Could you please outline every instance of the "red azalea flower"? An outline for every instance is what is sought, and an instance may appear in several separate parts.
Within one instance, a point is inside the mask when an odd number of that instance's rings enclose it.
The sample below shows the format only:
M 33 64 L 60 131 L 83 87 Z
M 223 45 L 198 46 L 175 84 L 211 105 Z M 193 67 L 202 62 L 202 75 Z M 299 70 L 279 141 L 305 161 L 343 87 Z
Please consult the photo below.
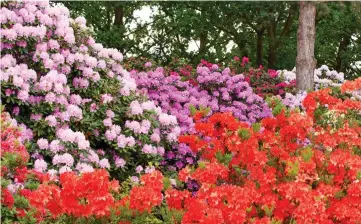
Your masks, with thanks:
M 1 204 L 5 206 L 10 208 L 13 207 L 14 203 L 14 199 L 13 196 L 10 191 L 6 188 L 2 188 L 1 195 Z

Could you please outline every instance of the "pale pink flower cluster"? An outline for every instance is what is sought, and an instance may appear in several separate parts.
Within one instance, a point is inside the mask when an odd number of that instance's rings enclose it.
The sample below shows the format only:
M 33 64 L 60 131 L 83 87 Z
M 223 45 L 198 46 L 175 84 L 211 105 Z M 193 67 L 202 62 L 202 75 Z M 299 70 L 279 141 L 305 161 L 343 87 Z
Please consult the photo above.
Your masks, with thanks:
M 48 140 L 46 139 L 40 138 L 42 139 L 38 139 L 37 144 L 40 150 L 41 149 L 47 149 L 49 146 Z
M 93 172 L 94 170 L 94 168 L 90 165 L 86 163 L 81 163 L 79 162 L 76 166 L 76 171 L 77 169 L 80 173 Z
M 49 123 L 47 124 L 51 127 L 57 127 L 55 126 L 59 123 L 58 122 L 55 116 L 54 115 L 50 115 L 45 118 L 45 120 Z
M 159 120 L 161 124 L 167 126 L 171 125 L 175 125 L 177 124 L 177 120 L 175 116 L 171 115 L 169 115 L 164 113 L 159 116 Z
M 132 115 L 141 115 L 143 112 L 143 108 L 142 108 L 140 103 L 136 100 L 137 101 L 133 101 L 130 105 L 130 111 Z
M 29 141 L 33 139 L 33 131 L 24 124 L 19 124 L 19 126 L 21 129 L 21 135 L 20 139 L 23 144 L 25 141 Z
M 42 159 L 37 159 L 36 161 L 35 159 L 34 166 L 34 170 L 43 173 L 41 172 L 45 172 L 47 168 L 47 163 Z
M 61 144 L 60 140 L 56 139 L 57 140 L 53 140 L 49 145 L 49 148 L 51 152 L 55 154 L 59 152 L 59 151 L 63 151 L 64 150 L 64 146 Z
M 104 158 L 99 161 L 99 166 L 102 168 L 110 169 L 110 165 L 108 159 Z
M 121 127 L 118 125 L 111 125 L 110 129 L 109 129 L 105 132 L 105 136 L 107 140 L 111 141 L 115 139 L 121 132 Z
M 54 156 L 52 161 L 53 165 L 65 165 L 69 167 L 72 167 L 74 163 L 74 160 L 73 156 L 68 153 L 65 153 L 61 155 L 57 154 Z
M 163 155 L 164 153 L 164 148 L 162 147 L 157 147 L 147 144 L 145 144 L 142 149 L 142 151 L 146 154 L 158 154 Z
M 117 145 L 119 148 L 132 147 L 136 144 L 135 140 L 133 136 L 126 137 L 125 135 L 121 134 L 116 138 L 117 144 Z
M 66 166 L 62 166 L 59 170 L 59 174 L 61 174 L 67 172 L 71 172 L 72 170 L 70 167 L 65 165 Z
M 60 128 L 62 129 L 58 129 L 56 134 L 59 139 L 65 142 L 68 142 L 77 144 L 78 148 L 83 150 L 87 150 L 90 149 L 90 145 L 89 141 L 87 141 L 83 133 L 79 132 L 75 132 L 70 129 L 66 129 Z
M 158 133 L 154 133 L 151 135 L 151 139 L 154 143 L 155 142 L 159 143 L 161 139 L 159 134 Z
M 156 154 L 157 152 L 157 148 L 151 145 L 147 144 L 145 144 L 142 149 L 142 151 L 146 154 Z
M 16 60 L 10 55 L 6 54 L 6 55 L 2 56 L 0 60 L 1 67 L 0 76 L 0 81 L 5 83 L 11 80 L 13 85 L 18 88 L 17 92 L 11 92 L 10 95 L 14 95 L 15 94 L 18 99 L 26 103 L 29 99 L 29 93 L 31 84 L 35 82 L 37 76 L 35 71 L 27 68 L 29 67 L 24 64 L 16 64 Z
M 130 129 L 131 130 L 135 133 L 140 134 L 148 134 L 149 131 L 151 127 L 151 122 L 148 120 L 143 120 L 142 122 L 134 121 L 126 121 L 125 126 L 125 127 Z
M 113 97 L 109 94 L 105 94 L 101 96 L 101 102 L 104 104 L 111 102 L 113 99 Z
M 125 160 L 117 156 L 116 156 L 114 160 L 115 160 L 115 165 L 118 169 L 120 167 L 123 168 L 125 166 L 126 162 Z

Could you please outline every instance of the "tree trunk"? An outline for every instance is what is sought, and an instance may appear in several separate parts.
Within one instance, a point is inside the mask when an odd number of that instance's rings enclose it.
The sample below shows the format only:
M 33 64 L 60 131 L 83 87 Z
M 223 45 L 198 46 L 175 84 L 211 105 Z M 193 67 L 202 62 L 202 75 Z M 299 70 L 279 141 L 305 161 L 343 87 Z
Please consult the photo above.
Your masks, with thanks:
M 276 64 L 277 57 L 276 52 L 277 54 L 277 43 L 276 32 L 277 24 L 274 22 L 272 22 L 271 26 L 268 27 L 267 30 L 268 35 L 269 39 L 268 58 L 268 63 L 267 67 L 270 69 L 274 69 Z
M 114 25 L 120 27 L 122 27 L 124 24 L 123 20 L 124 12 L 123 7 L 121 6 L 117 6 L 114 11 L 115 15 Z
M 299 23 L 297 37 L 297 48 L 296 71 L 296 83 L 297 81 L 296 89 L 299 91 L 310 90 L 314 90 L 314 70 L 316 66 L 316 60 L 314 56 L 314 49 L 316 33 L 315 21 L 316 15 L 316 7 L 315 3 L 311 2 L 300 2 L 300 8 Z
M 350 42 L 351 36 L 349 36 L 342 38 L 343 39 L 339 42 L 339 46 L 336 58 L 336 61 L 335 70 L 339 72 L 345 72 L 345 71 L 342 66 L 342 54 L 344 54 L 347 49 L 347 45 L 348 46 Z
M 198 56 L 199 60 L 203 59 L 206 53 L 207 37 L 207 31 L 203 31 L 200 35 L 200 43 L 199 52 Z
M 124 23 L 123 19 L 124 15 L 124 10 L 122 6 L 116 6 L 114 10 L 114 15 L 115 17 L 114 22 L 114 26 L 118 27 L 120 29 L 120 33 L 118 34 L 122 37 L 120 38 L 123 39 L 123 29 Z M 122 47 L 117 47 L 119 51 L 123 54 L 124 54 L 124 48 Z
M 272 43 L 269 47 L 268 56 L 268 66 L 266 66 L 270 69 L 274 69 L 276 64 L 276 48 Z
M 256 62 L 258 66 L 262 65 L 263 63 L 263 36 L 264 30 L 260 30 L 262 31 L 257 32 L 257 53 Z

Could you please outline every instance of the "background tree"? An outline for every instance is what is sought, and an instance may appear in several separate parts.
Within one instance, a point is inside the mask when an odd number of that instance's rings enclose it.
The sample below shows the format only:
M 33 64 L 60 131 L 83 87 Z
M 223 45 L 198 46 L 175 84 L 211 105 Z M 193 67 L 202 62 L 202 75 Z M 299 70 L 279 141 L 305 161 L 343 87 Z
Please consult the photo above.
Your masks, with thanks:
M 361 69 L 356 67 L 356 63 L 361 59 L 361 2 L 329 2 L 331 3 L 323 4 L 327 12 L 323 19 L 320 20 L 317 24 L 317 32 L 315 48 L 315 54 L 318 62 L 318 66 L 325 64 L 331 68 L 345 73 L 348 79 L 354 78 L 356 74 L 361 74 Z

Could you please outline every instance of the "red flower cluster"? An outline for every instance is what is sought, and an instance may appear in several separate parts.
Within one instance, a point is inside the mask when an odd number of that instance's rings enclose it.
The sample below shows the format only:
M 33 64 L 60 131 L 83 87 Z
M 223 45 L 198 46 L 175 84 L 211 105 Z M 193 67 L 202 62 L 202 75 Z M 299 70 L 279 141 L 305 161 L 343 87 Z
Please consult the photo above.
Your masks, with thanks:
M 191 198 L 191 193 L 188 191 L 181 191 L 174 189 L 168 189 L 165 193 L 165 199 L 167 204 L 169 208 L 174 209 L 181 210 L 184 206 L 185 200 L 187 200 Z
M 153 173 L 143 175 L 141 178 L 143 185 L 134 187 L 131 191 L 129 196 L 130 208 L 142 212 L 146 211 L 150 212 L 153 207 L 160 205 L 163 199 L 162 191 L 163 187 L 163 175 L 158 171 L 151 172 Z
M 320 106 L 327 106 L 328 109 L 336 112 L 339 114 L 344 113 L 342 114 L 347 113 L 348 110 L 361 110 L 361 105 L 360 101 L 357 101 L 349 99 L 343 100 L 331 95 L 331 90 L 329 89 L 322 89 L 322 90 L 314 92 L 309 93 L 306 97 L 303 102 L 304 107 L 305 107 L 308 114 L 313 117 L 315 110 Z M 357 81 L 354 82 L 346 82 L 345 86 L 343 84 L 341 89 L 344 91 L 349 90 L 351 90 L 352 88 L 356 88 L 357 82 Z M 356 83 L 354 86 L 352 83 Z
M 9 114 L 1 110 L 0 127 L 1 125 L 1 149 L 0 153 L 1 157 L 1 182 L 14 176 L 15 172 L 15 176 L 19 174 L 18 170 L 22 169 L 26 169 L 26 165 L 29 159 L 29 155 L 25 147 L 20 140 L 21 133 L 19 128 L 11 123 L 11 119 Z M 1 204 L 9 208 L 12 208 L 14 204 L 14 198 L 10 191 L 3 186 L 1 189 Z M 22 182 L 19 180 L 20 184 Z
M 67 172 L 60 175 L 60 187 L 53 184 L 41 184 L 37 190 L 31 192 L 27 197 L 31 206 L 37 209 L 38 213 L 38 217 L 40 220 L 46 215 L 48 211 L 55 217 L 64 214 L 72 215 L 76 217 L 88 217 L 93 215 L 99 217 L 109 216 L 115 201 L 111 192 L 115 192 L 119 190 L 119 184 L 115 181 L 109 181 L 109 175 L 106 170 L 97 170 L 90 173 L 85 173 L 79 176 L 72 172 Z
M 341 118 L 347 117 L 349 112 L 361 109 L 360 103 L 349 99 L 343 100 L 330 95 L 331 91 L 326 89 L 316 92 L 310 93 L 304 103 L 307 113 L 292 112 L 288 113 L 283 112 L 272 118 L 268 118 L 261 121 L 261 127 L 251 127 L 237 120 L 229 114 L 215 114 L 205 122 L 198 121 L 195 126 L 198 134 L 179 137 L 179 142 L 188 144 L 194 152 L 200 153 L 204 158 L 210 161 L 203 164 L 193 171 L 187 167 L 179 172 L 179 179 L 184 181 L 189 178 L 197 180 L 202 186 L 195 197 L 190 198 L 177 191 L 169 191 L 167 201 L 168 205 L 178 209 L 183 208 L 185 212 L 182 223 L 256 223 L 287 222 L 294 220 L 298 223 L 361 223 L 361 159 L 360 155 L 361 145 L 361 125 Z M 332 122 L 320 124 L 315 121 L 314 112 L 327 104 L 329 109 L 322 113 L 336 112 L 342 125 L 336 128 Z M 222 161 L 226 166 L 220 165 Z M 173 197 L 179 197 L 178 201 Z
M 1 191 L 1 204 L 7 207 L 11 208 L 14 204 L 14 199 L 12 195 L 9 191 L 8 189 L 4 188 L 2 188 Z
M 1 112 L 1 155 L 3 156 L 7 153 L 16 154 L 18 157 L 16 162 L 18 163 L 16 166 L 21 167 L 25 165 L 29 159 L 29 155 L 25 147 L 21 142 L 20 139 L 21 133 L 18 127 L 15 126 L 10 123 L 10 117 L 9 113 Z
M 341 90 L 343 92 L 352 91 L 361 90 L 361 78 L 358 78 L 358 79 L 351 81 L 347 81 L 342 85 Z

